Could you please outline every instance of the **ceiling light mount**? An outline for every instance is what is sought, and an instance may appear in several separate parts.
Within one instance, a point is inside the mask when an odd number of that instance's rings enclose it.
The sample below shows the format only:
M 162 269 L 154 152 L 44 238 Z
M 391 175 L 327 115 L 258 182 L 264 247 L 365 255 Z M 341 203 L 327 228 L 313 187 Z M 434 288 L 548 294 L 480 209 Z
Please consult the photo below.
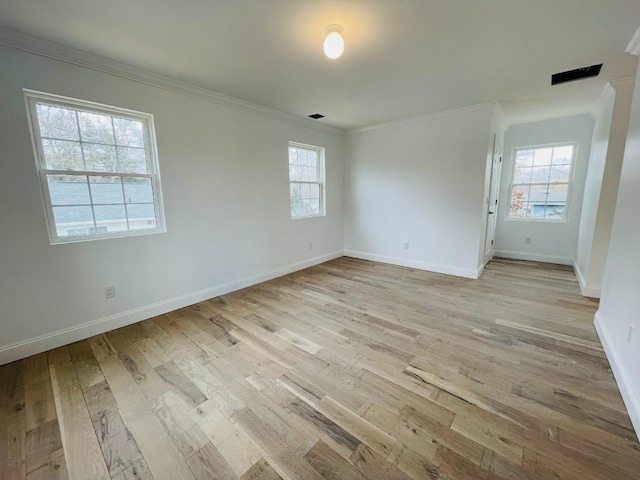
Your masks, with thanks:
M 344 51 L 344 41 L 341 34 L 343 29 L 340 25 L 333 24 L 326 27 L 325 31 L 327 35 L 324 41 L 324 52 L 327 57 L 331 59 L 336 59 L 340 57 Z

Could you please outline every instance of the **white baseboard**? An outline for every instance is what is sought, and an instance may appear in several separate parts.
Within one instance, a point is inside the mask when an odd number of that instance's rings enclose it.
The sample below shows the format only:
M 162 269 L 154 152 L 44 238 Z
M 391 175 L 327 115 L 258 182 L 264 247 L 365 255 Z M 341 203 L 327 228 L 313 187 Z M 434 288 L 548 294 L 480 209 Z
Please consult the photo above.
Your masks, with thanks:
M 480 267 L 479 265 L 476 278 L 480 278 L 481 275 L 486 267 L 486 265 L 490 262 L 485 262 L 487 263 L 483 263 Z
M 437 273 L 441 273 L 461 277 L 475 279 L 479 277 L 480 269 L 464 268 L 449 265 L 432 263 L 409 259 L 388 256 L 350 250 L 344 250 L 344 256 L 360 259 L 373 261 L 423 270 Z
M 600 288 L 593 286 L 587 285 L 584 276 L 575 260 L 574 260 L 572 264 L 582 295 L 586 297 L 593 298 L 600 298 L 601 293 Z
M 611 366 L 614 376 L 638 439 L 640 440 L 640 394 L 636 389 L 633 383 L 632 378 L 622 360 L 618 354 L 614 343 L 606 327 L 606 322 L 602 317 L 600 311 L 596 312 L 594 324 L 608 360 Z
M 565 265 L 573 265 L 573 259 L 568 257 L 555 256 L 522 252 L 502 250 L 496 250 L 493 257 L 500 257 L 512 259 L 524 260 Z
M 118 328 L 144 320 L 203 301 L 257 284 L 343 256 L 342 250 L 306 260 L 266 273 L 241 279 L 236 281 L 190 293 L 99 319 L 23 341 L 0 347 L 0 365 L 8 363 L 36 354 L 81 340 Z

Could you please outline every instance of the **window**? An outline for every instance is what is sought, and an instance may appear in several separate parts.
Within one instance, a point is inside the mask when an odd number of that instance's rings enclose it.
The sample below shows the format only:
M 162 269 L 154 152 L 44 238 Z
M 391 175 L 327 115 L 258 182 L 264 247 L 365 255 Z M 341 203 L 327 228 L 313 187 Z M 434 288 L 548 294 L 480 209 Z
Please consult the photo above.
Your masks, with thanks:
M 27 91 L 26 95 L 38 171 L 40 175 L 51 244 L 84 240 L 163 232 L 164 227 L 159 174 L 152 115 L 51 95 Z
M 514 153 L 514 161 L 510 200 L 510 207 L 508 215 L 510 219 L 523 220 L 565 221 L 567 217 L 567 201 L 570 187 L 575 148 L 573 144 L 517 149 Z
M 290 206 L 291 218 L 304 218 L 321 216 L 325 215 L 324 192 L 324 148 L 298 144 L 289 142 L 289 149 Z

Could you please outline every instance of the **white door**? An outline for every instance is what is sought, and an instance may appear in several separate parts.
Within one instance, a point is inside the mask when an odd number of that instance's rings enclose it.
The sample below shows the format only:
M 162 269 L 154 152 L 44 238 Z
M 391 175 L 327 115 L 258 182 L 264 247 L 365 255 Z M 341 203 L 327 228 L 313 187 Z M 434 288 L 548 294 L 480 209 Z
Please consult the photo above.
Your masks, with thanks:
M 495 233 L 497 219 L 498 199 L 500 184 L 502 161 L 502 145 L 495 139 L 494 146 L 490 185 L 490 191 L 487 205 L 488 211 L 485 244 L 484 260 L 485 264 L 493 257 Z

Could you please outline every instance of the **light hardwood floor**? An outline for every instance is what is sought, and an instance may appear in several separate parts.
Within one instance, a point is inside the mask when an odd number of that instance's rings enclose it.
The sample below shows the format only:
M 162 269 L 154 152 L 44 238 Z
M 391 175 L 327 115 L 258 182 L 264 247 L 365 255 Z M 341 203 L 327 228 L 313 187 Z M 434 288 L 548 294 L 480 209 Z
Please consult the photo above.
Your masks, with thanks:
M 480 280 L 474 281 L 347 258 L 342 258 L 300 272 L 36 356 L 0 367 L 0 479 L 255 479 L 505 479 L 624 480 L 640 478 L 640 448 L 591 322 L 598 303 L 581 297 L 571 268 L 499 259 L 490 263 Z

